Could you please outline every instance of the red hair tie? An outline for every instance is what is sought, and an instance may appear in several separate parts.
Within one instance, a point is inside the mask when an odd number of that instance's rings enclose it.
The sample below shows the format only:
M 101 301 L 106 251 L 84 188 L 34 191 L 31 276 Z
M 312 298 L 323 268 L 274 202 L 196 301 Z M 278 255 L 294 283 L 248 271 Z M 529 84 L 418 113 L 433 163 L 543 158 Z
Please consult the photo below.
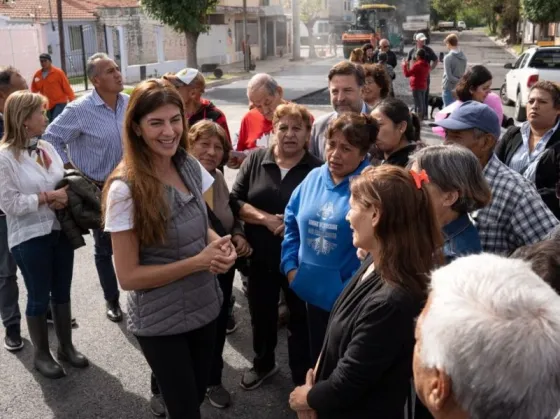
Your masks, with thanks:
M 430 180 L 425 170 L 424 169 L 419 173 L 413 170 L 410 170 L 409 172 L 413 178 L 414 181 L 417 188 L 417 189 L 421 189 L 422 187 L 422 182 L 429 183 L 430 183 Z

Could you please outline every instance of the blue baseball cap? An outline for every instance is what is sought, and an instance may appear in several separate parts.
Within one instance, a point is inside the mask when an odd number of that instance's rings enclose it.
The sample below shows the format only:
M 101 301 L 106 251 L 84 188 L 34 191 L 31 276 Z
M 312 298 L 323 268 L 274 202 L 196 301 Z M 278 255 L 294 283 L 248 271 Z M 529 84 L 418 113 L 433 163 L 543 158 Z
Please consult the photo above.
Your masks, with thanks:
M 445 119 L 435 122 L 434 125 L 439 126 L 445 129 L 455 131 L 460 131 L 474 129 L 478 129 L 486 133 L 490 133 L 498 139 L 501 134 L 501 124 L 495 111 L 487 105 L 476 101 L 468 101 L 463 103 L 457 108 Z

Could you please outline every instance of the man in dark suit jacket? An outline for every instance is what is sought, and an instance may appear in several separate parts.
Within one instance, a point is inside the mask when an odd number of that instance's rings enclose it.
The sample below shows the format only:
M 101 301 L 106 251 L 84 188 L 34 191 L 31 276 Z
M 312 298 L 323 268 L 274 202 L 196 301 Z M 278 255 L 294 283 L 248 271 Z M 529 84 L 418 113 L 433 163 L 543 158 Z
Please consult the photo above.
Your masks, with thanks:
M 324 161 L 325 159 L 325 136 L 329 123 L 340 114 L 347 112 L 366 113 L 370 113 L 371 109 L 362 99 L 361 93 L 365 82 L 365 75 L 362 67 L 347 61 L 343 61 L 332 67 L 328 74 L 330 98 L 334 111 L 319 118 L 314 122 L 311 133 L 310 146 L 310 150 L 311 154 Z

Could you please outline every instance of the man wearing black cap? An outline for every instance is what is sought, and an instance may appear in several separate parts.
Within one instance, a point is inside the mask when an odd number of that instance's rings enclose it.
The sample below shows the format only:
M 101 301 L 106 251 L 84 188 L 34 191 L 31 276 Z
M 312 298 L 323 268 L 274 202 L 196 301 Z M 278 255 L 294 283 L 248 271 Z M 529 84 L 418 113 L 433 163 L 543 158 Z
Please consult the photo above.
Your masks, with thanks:
M 445 130 L 445 144 L 453 143 L 468 148 L 477 156 L 483 169 L 483 173 L 492 191 L 492 200 L 489 205 L 476 213 L 471 214 L 479 231 L 482 247 L 485 252 L 508 255 L 520 247 L 544 240 L 559 222 L 542 200 L 534 186 L 521 175 L 502 163 L 493 152 L 501 131 L 501 125 L 497 114 L 487 105 L 474 101 L 469 101 L 464 103 L 450 114 L 448 118 L 434 123 Z
M 31 86 L 31 91 L 35 93 L 40 93 L 48 99 L 48 116 L 50 123 L 60 114 L 65 107 L 67 103 L 75 99 L 75 95 L 66 75 L 62 70 L 52 65 L 52 57 L 48 54 L 44 53 L 39 56 L 41 68 L 35 74 Z

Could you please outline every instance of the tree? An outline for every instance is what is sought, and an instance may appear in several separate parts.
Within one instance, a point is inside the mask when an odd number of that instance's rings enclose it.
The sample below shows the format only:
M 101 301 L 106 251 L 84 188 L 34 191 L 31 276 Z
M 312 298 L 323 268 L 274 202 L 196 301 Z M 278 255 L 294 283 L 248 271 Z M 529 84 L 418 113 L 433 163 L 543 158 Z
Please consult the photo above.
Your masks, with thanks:
M 208 14 L 215 10 L 219 0 L 142 0 L 141 4 L 148 14 L 152 17 L 171 27 L 178 32 L 184 34 L 186 40 L 187 52 L 186 59 L 188 67 L 198 68 L 197 57 L 197 41 L 201 33 L 208 32 L 209 28 L 208 21 Z
M 462 9 L 462 4 L 465 3 L 461 0 L 432 0 L 432 7 L 436 12 L 438 17 L 440 17 L 444 20 L 456 20 L 457 15 L 458 11 Z
M 323 9 L 322 0 L 300 0 L 300 20 L 304 23 L 308 30 L 309 40 L 309 58 L 316 58 L 316 53 L 314 45 L 313 28 L 314 25 L 319 18 L 319 14 Z
M 556 22 L 560 20 L 560 2 L 553 0 L 523 0 L 523 6 L 524 12 L 529 21 L 540 24 L 541 30 L 541 36 L 546 36 L 546 28 L 547 24 Z

